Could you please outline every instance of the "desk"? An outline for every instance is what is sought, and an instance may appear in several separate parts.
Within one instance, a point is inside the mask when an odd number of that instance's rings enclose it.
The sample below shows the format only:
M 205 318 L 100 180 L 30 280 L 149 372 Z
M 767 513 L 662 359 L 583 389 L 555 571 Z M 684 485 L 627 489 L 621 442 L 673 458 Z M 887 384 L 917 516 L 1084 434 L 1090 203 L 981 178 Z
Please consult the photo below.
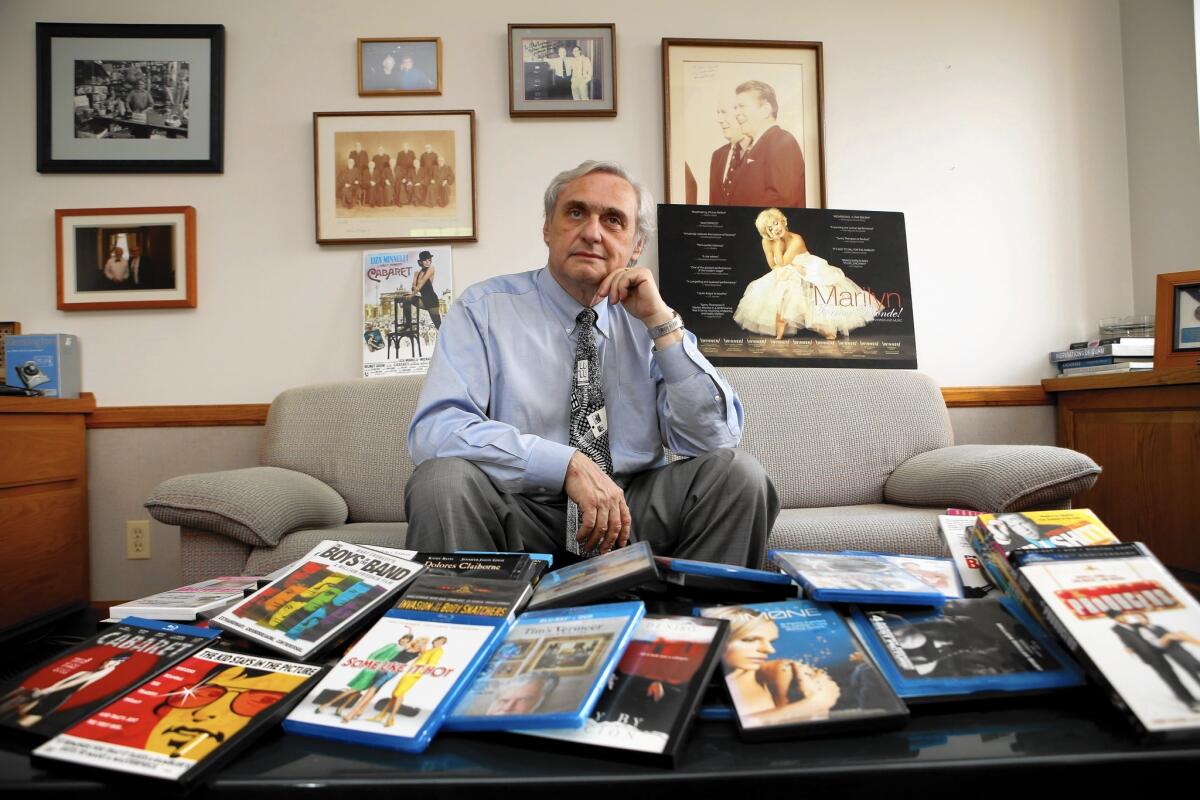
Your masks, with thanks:
M 1200 368 L 1190 368 L 1043 380 L 1043 389 L 1057 398 L 1058 444 L 1087 454 L 1104 469 L 1094 487 L 1075 498 L 1074 506 L 1091 508 L 1124 541 L 1144 541 L 1164 563 L 1179 571 L 1181 579 L 1196 586 L 1200 580 Z

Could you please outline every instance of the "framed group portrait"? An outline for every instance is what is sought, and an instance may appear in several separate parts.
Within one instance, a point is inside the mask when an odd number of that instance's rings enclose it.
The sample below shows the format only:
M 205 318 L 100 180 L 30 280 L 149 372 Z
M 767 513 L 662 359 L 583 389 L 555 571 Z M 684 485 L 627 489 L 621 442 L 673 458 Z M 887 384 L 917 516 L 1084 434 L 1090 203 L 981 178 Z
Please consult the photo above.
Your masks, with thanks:
M 426 95 L 442 95 L 442 45 L 440 37 L 415 37 L 411 38 L 361 38 L 357 39 L 358 91 L 359 96 Z
M 1156 281 L 1156 299 L 1154 365 L 1155 369 L 1176 369 L 1200 366 L 1200 269 L 1182 272 L 1158 274 Z
M 464 242 L 477 240 L 475 189 L 475 113 L 470 110 L 439 111 L 323 112 L 313 113 L 316 243 L 383 243 Z
M 728 205 L 791 208 L 824 208 L 826 204 L 823 135 L 822 44 L 817 42 L 685 39 L 662 39 L 664 107 L 665 195 L 667 203 L 698 205 Z
M 508 24 L 509 112 L 511 117 L 617 116 L 617 72 L 615 60 L 615 25 L 610 23 L 576 25 L 544 24 Z
M 193 206 L 61 209 L 56 211 L 57 308 L 67 311 L 129 309 L 193 308 L 197 306 L 196 249 L 196 215 Z
M 172 25 L 37 23 L 37 170 L 43 173 L 219 173 L 223 171 L 224 29 L 222 25 Z

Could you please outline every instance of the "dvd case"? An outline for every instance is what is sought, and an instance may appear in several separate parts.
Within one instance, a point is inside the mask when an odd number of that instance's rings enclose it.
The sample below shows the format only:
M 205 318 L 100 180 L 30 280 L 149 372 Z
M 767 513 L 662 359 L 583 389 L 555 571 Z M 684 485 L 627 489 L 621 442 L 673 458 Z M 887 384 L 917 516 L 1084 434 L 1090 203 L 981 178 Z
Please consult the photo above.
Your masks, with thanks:
M 110 607 L 109 617 L 116 618 L 135 617 L 186 622 L 200 619 L 203 613 L 226 605 L 245 596 L 246 591 L 257 588 L 258 577 L 214 577 L 213 578 Z
M 673 764 L 685 740 L 696 711 L 715 670 L 728 634 L 728 624 L 722 620 L 688 617 L 647 615 L 641 622 L 612 675 L 595 709 L 582 728 L 530 731 L 524 733 L 590 747 L 598 747 L 644 755 L 648 758 Z
M 231 757 L 284 715 L 326 668 L 271 658 L 263 658 L 218 648 L 207 648 L 179 663 L 35 749 L 34 762 L 48 766 L 67 764 L 189 784 Z
M 876 556 L 899 568 L 918 580 L 939 592 L 947 599 L 963 599 L 964 589 L 953 561 L 946 558 L 927 556 L 871 553 L 862 551 L 848 551 L 842 551 L 842 555 L 855 555 Z
M 894 564 L 887 555 L 866 553 L 849 554 L 786 550 L 772 550 L 767 555 L 785 572 L 803 586 L 807 597 L 821 602 L 859 602 L 913 605 L 940 606 L 947 600 L 943 593 Z
M 638 542 L 548 573 L 539 582 L 528 607 L 532 611 L 575 605 L 609 597 L 657 578 L 658 572 L 653 554 L 648 543 Z
M 1019 579 L 1060 637 L 1131 720 L 1138 732 L 1150 739 L 1169 740 L 1200 735 L 1200 605 L 1142 543 L 1028 554 L 1019 570 Z
M 39 665 L 0 687 L 0 725 L 7 730 L 43 739 L 60 733 L 122 693 L 132 689 L 209 644 L 220 635 L 217 631 L 177 623 L 127 617 L 50 660 Z
M 993 598 L 948 601 L 941 609 L 852 607 L 852 618 L 856 631 L 892 686 L 901 697 L 909 701 L 1034 692 L 1083 685 L 1083 674 L 1071 658 L 1011 598 Z
M 296 568 L 213 619 L 212 624 L 269 649 L 304 659 L 314 656 L 369 619 L 373 612 L 394 596 L 424 568 L 420 564 L 382 554 L 377 550 L 343 542 L 323 542 L 311 551 Z
M 581 727 L 594 708 L 620 658 L 646 611 L 643 602 L 634 601 L 520 614 L 493 656 L 445 723 L 446 730 L 512 730 Z
M 956 512 L 938 516 L 939 529 L 959 575 L 964 597 L 971 598 L 984 597 L 995 588 L 989 579 L 970 541 L 970 532 L 976 523 L 977 515 L 951 509 Z
M 909 715 L 906 707 L 864 651 L 839 613 L 827 604 L 806 600 L 790 600 L 781 602 L 703 609 L 702 616 L 730 620 L 731 630 L 722 659 L 724 678 L 735 709 L 740 735 L 748 741 L 809 735 L 835 731 L 900 727 Z

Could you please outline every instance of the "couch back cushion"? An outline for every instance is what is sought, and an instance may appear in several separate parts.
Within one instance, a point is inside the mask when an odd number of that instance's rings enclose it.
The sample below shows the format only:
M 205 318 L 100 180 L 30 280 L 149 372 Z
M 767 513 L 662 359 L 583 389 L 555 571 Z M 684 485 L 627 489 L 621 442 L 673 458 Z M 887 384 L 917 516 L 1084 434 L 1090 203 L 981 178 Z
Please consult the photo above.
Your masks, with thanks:
M 720 369 L 741 397 L 746 415 L 741 448 L 756 456 L 772 479 L 784 508 L 808 508 L 882 503 L 884 484 L 896 466 L 916 454 L 953 444 L 953 437 L 947 410 L 939 388 L 928 375 L 906 370 L 741 367 Z
M 260 463 L 304 472 L 329 484 L 346 500 L 350 522 L 404 522 L 404 487 L 414 468 L 406 444 L 408 426 L 414 411 L 423 376 L 415 375 L 318 384 L 286 390 L 271 404 L 260 454 Z
M 883 503 L 883 486 L 895 467 L 913 455 L 953 444 L 948 415 L 940 390 L 927 375 L 905 370 L 740 367 L 720 370 L 740 395 L 747 415 L 742 446 L 760 461 L 775 484 L 784 509 Z M 259 462 L 307 473 L 332 486 L 347 502 L 350 522 L 405 522 L 403 489 L 414 467 L 406 447 L 407 427 L 414 411 L 422 376 L 402 376 L 304 386 L 284 391 L 271 405 Z

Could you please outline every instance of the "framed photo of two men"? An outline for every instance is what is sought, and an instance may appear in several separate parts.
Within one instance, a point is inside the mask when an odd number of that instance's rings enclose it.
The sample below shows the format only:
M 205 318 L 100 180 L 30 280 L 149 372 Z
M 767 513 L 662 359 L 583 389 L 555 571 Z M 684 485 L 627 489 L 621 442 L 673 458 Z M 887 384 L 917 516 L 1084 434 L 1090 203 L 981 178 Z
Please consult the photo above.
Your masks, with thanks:
M 667 202 L 676 204 L 806 208 L 826 207 L 823 143 L 822 46 L 819 42 L 683 39 L 662 39 L 664 106 L 664 140 Z
M 617 102 L 615 25 L 610 23 L 591 24 L 508 24 L 509 112 L 511 117 L 617 116 Z

